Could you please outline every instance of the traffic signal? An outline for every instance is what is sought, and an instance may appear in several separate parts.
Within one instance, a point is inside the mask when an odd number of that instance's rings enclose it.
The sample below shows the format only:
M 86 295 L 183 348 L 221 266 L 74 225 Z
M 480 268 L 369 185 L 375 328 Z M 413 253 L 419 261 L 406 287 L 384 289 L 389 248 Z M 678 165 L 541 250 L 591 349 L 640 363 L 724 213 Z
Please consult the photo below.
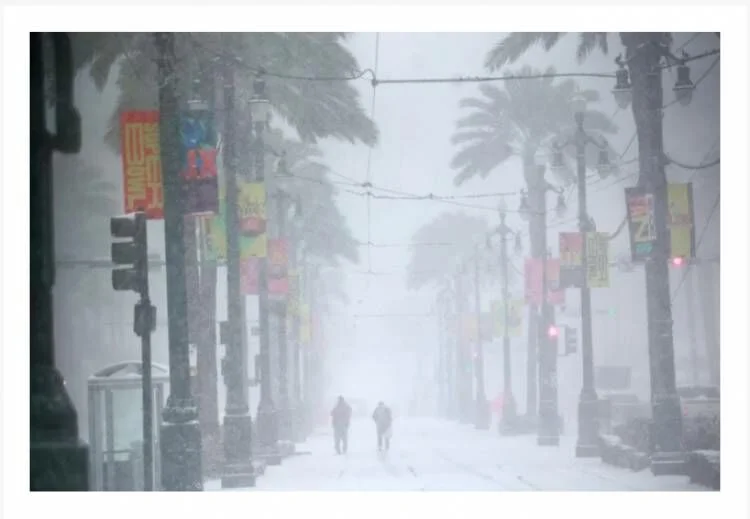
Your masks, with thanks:
M 683 266 L 685 262 L 685 258 L 677 256 L 679 257 L 675 257 L 671 258 L 671 265 L 678 268 Z
M 572 327 L 566 326 L 565 329 L 565 355 L 575 354 L 577 350 L 577 345 L 578 341 L 577 334 L 577 329 Z
M 557 339 L 559 335 L 559 331 L 558 327 L 554 325 L 550 325 L 547 331 L 548 337 L 551 339 Z
M 145 212 L 137 212 L 119 216 L 115 216 L 110 219 L 110 230 L 113 238 L 130 238 L 130 240 L 116 241 L 111 244 L 111 252 L 112 262 L 116 265 L 130 265 L 130 267 L 122 268 L 115 268 L 112 272 L 112 283 L 114 290 L 121 291 L 130 290 L 143 295 L 148 293 L 148 265 L 147 242 L 147 218 Z

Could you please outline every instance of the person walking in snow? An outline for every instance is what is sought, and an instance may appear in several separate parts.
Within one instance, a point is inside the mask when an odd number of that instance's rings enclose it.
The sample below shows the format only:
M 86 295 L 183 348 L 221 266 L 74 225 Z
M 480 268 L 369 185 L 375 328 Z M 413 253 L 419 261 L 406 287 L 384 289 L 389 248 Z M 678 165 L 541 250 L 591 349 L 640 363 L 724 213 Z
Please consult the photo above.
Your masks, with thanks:
M 352 411 L 350 405 L 346 402 L 342 396 L 339 396 L 338 401 L 331 413 L 334 432 L 335 449 L 337 454 L 346 453 L 348 449 L 348 431 L 350 423 Z
M 392 411 L 382 402 L 380 401 L 373 414 L 373 419 L 376 425 L 378 447 L 378 451 L 389 450 L 392 433 Z

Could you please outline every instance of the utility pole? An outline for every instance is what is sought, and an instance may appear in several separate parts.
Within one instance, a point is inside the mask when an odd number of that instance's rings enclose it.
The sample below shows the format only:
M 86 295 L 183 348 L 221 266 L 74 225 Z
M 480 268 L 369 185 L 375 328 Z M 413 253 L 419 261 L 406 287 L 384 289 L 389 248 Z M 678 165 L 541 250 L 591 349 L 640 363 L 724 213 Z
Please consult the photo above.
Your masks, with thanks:
M 181 167 L 186 158 L 181 156 L 179 115 L 175 84 L 176 76 L 175 64 L 174 33 L 155 33 L 154 38 L 158 56 L 158 80 L 159 90 L 161 166 L 163 178 L 168 320 L 170 393 L 164 410 L 160 441 L 162 461 L 162 489 L 169 491 L 197 491 L 203 489 L 202 476 L 202 446 L 197 407 L 191 393 L 188 336 L 184 235 L 183 230 L 184 208 L 181 172 Z
M 224 424 L 224 444 L 225 464 L 221 480 L 222 488 L 233 488 L 255 486 L 255 476 L 252 461 L 252 422 L 249 410 L 247 359 L 246 344 L 244 340 L 245 310 L 240 284 L 240 253 L 238 215 L 238 188 L 237 183 L 238 165 L 234 67 L 228 57 L 232 51 L 232 33 L 222 35 L 224 52 L 223 63 L 225 130 L 223 149 L 225 169 L 226 195 L 227 275 L 228 313 L 228 334 L 226 347 L 227 369 L 225 378 L 227 390 Z
M 584 110 L 580 109 L 575 112 L 576 130 L 575 140 L 577 164 L 577 184 L 579 204 L 578 209 L 579 228 L 582 240 L 581 253 L 582 257 L 581 268 L 581 284 L 580 295 L 581 303 L 583 383 L 578 406 L 578 437 L 576 447 L 576 457 L 595 457 L 599 454 L 598 409 L 598 397 L 595 390 L 594 377 L 593 342 L 590 288 L 588 284 L 588 268 L 587 233 L 593 231 L 587 209 L 587 200 L 585 156 L 585 147 L 589 139 L 583 128 Z
M 663 135 L 663 99 L 661 61 L 663 50 L 657 42 L 647 41 L 644 49 L 631 57 L 631 70 L 635 67 L 648 70 L 644 75 L 632 74 L 633 90 L 642 89 L 647 105 L 648 124 L 643 128 L 639 128 L 639 150 L 649 158 L 645 164 L 651 171 L 642 171 L 639 180 L 654 197 L 654 224 L 656 232 L 656 243 L 651 257 L 646 263 L 645 268 L 648 291 L 647 308 L 651 378 L 651 396 L 653 423 L 651 442 L 654 447 L 651 458 L 651 470 L 655 475 L 683 473 L 685 460 L 682 442 L 682 415 L 680 401 L 676 391 L 673 336 L 673 325 L 669 284 L 670 233 L 667 224 L 667 180 L 664 168 Z
M 291 322 L 292 328 L 292 399 L 289 407 L 291 418 L 292 438 L 294 442 L 299 442 L 303 441 L 304 437 L 302 433 L 301 414 L 302 410 L 301 405 L 302 397 L 301 376 L 300 317 L 301 293 L 301 277 L 298 268 L 298 242 L 296 234 L 291 236 L 289 250 L 290 251 L 289 260 L 290 270 L 295 272 L 295 289 L 291 296 L 296 298 L 295 304 L 296 310 L 293 314 Z
M 701 379 L 698 357 L 698 349 L 696 332 L 695 327 L 695 320 L 694 303 L 695 297 L 693 277 L 695 270 L 693 261 L 688 260 L 686 267 L 686 289 L 685 300 L 687 308 L 688 325 L 688 329 L 691 352 L 690 354 L 691 360 L 692 382 L 694 386 L 699 386 Z
M 546 197 L 547 185 L 544 179 L 544 166 L 539 166 L 540 174 L 538 175 L 539 185 L 535 187 L 540 191 L 540 206 L 543 222 L 541 235 L 542 257 L 542 284 L 540 308 L 540 325 L 538 329 L 539 381 L 540 388 L 539 395 L 539 416 L 537 444 L 543 446 L 559 446 L 559 426 L 557 384 L 557 350 L 552 348 L 552 342 L 548 334 L 553 319 L 549 302 L 547 268 L 549 253 L 547 249 L 547 210 Z
M 476 329 L 476 355 L 475 370 L 476 382 L 475 419 L 474 423 L 476 428 L 482 430 L 488 429 L 490 425 L 490 421 L 489 408 L 486 396 L 484 374 L 484 362 L 482 334 L 481 309 L 480 264 L 479 246 L 475 247 L 474 278 L 475 306 L 477 331 Z
M 66 390 L 63 378 L 55 365 L 55 353 L 53 307 L 53 288 L 55 280 L 55 269 L 52 153 L 56 150 L 65 153 L 78 153 L 81 144 L 80 117 L 74 105 L 74 76 L 72 49 L 68 33 L 53 33 L 55 89 L 56 134 L 50 134 L 46 127 L 47 102 L 45 96 L 44 33 L 32 32 L 30 36 L 30 110 L 30 198 L 31 208 L 30 231 L 30 289 L 31 301 L 30 358 L 30 490 L 35 491 L 89 491 L 89 448 L 79 437 L 76 409 Z
M 463 274 L 463 266 L 456 276 L 456 301 L 458 321 L 459 340 L 457 346 L 457 358 L 456 367 L 458 411 L 458 415 L 460 423 L 467 424 L 471 422 L 471 406 L 472 396 L 469 364 L 467 361 L 467 353 L 468 347 L 465 332 L 465 324 L 464 320 L 465 316 L 465 296 Z
M 291 427 L 291 419 L 289 405 L 289 384 L 288 369 L 289 351 L 287 339 L 287 307 L 286 300 L 283 295 L 276 303 L 278 322 L 279 373 L 279 402 L 278 406 L 279 440 L 287 442 L 292 440 Z M 276 185 L 274 191 L 274 199 L 277 215 L 277 238 L 283 242 L 286 238 L 286 194 Z
M 517 417 L 516 406 L 512 388 L 512 362 L 509 332 L 509 316 L 510 298 L 508 272 L 508 266 L 509 260 L 507 246 L 507 237 L 512 232 L 505 223 L 506 216 L 505 211 L 500 211 L 500 218 L 501 254 L 502 271 L 503 309 L 504 313 L 503 318 L 504 325 L 503 342 L 503 396 L 502 419 L 499 430 L 503 434 L 510 434 L 516 431 L 517 425 Z
M 259 320 L 260 334 L 261 392 L 256 421 L 256 432 L 261 453 L 268 465 L 279 465 L 281 461 L 278 443 L 278 414 L 271 393 L 271 374 L 269 314 L 268 271 L 268 258 L 265 254 L 259 261 Z M 268 193 L 268 183 L 265 177 L 265 153 L 263 135 L 268 113 L 268 100 L 265 96 L 265 82 L 261 71 L 254 82 L 254 92 L 251 105 L 255 137 L 255 168 L 256 182 L 263 182 Z

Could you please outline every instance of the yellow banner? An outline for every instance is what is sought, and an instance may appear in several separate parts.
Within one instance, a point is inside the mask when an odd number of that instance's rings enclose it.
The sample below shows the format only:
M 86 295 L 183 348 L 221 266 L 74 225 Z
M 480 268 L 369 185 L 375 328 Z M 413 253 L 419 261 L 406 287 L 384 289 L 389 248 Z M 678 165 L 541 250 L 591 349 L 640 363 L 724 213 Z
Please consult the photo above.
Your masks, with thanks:
M 692 195 L 692 184 L 688 183 L 681 184 L 668 184 L 668 226 L 670 230 L 671 249 L 671 257 L 677 257 L 692 258 L 694 255 L 694 241 Z
M 508 337 L 519 337 L 522 335 L 523 315 L 524 304 L 523 300 L 517 299 L 510 300 L 508 316 Z M 491 304 L 491 313 L 493 324 L 493 337 L 503 337 L 505 332 L 505 326 L 504 305 L 502 301 L 493 301 Z
M 238 211 L 240 219 L 255 218 L 263 220 L 266 218 L 266 197 L 264 183 L 258 183 L 238 182 L 239 191 L 238 196 Z
M 592 232 L 586 233 L 587 247 L 587 283 L 590 288 L 604 288 L 609 287 L 609 267 L 608 252 L 609 242 L 607 233 Z

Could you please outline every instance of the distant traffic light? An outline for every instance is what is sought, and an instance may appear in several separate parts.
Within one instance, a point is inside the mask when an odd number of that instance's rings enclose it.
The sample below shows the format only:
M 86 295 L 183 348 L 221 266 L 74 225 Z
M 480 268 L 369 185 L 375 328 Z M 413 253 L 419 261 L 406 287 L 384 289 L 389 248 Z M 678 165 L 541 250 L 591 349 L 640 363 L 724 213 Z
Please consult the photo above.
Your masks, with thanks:
M 677 256 L 679 257 L 675 257 L 671 258 L 671 262 L 672 266 L 677 267 L 681 267 L 685 264 L 685 259 L 682 257 Z
M 148 280 L 147 227 L 147 220 L 145 212 L 137 212 L 110 218 L 110 230 L 113 238 L 132 238 L 128 241 L 116 241 L 111 244 L 111 252 L 112 262 L 116 265 L 131 265 L 126 268 L 115 268 L 112 272 L 112 284 L 115 291 L 133 291 L 140 294 L 146 289 Z
M 577 350 L 578 339 L 577 334 L 577 329 L 572 327 L 566 326 L 565 329 L 565 355 L 575 354 Z
M 548 336 L 550 339 L 554 339 L 558 338 L 559 334 L 559 329 L 558 327 L 554 325 L 550 325 L 547 332 Z

